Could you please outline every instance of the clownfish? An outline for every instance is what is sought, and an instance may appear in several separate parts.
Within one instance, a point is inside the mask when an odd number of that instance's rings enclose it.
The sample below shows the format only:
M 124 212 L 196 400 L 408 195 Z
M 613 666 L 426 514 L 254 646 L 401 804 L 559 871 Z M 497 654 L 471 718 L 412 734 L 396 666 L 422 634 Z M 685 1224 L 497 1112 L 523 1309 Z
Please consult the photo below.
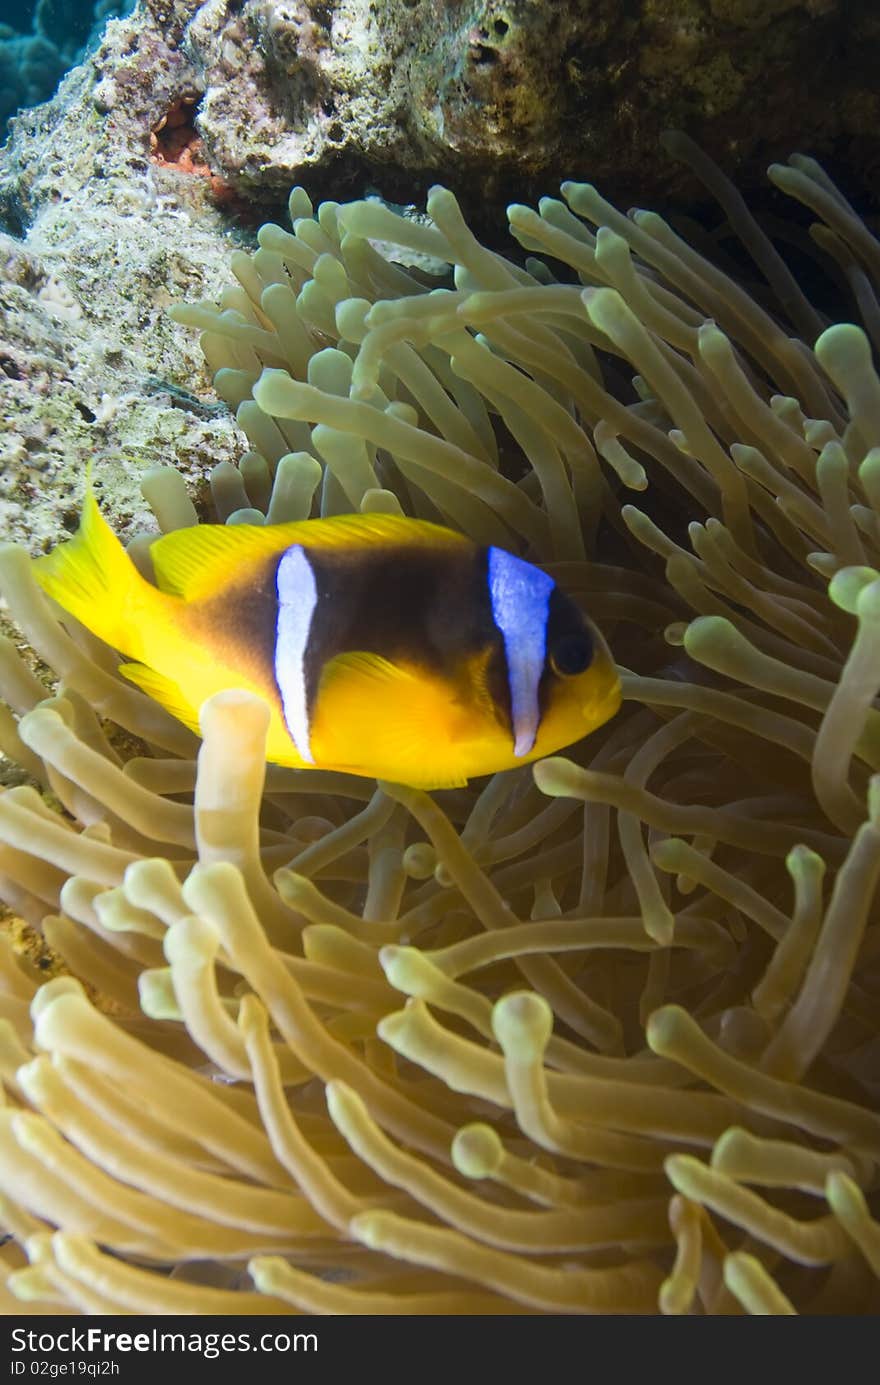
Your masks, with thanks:
M 483 546 L 432 522 L 383 514 L 353 514 L 267 526 L 201 525 L 167 533 L 149 548 L 158 586 L 142 577 L 88 493 L 77 535 L 35 563 L 38 580 L 47 593 L 98 637 L 133 661 L 120 666 L 121 673 L 196 732 L 202 701 L 224 688 L 242 688 L 260 695 L 271 708 L 266 759 L 290 767 L 331 769 L 428 788 L 460 786 L 470 778 L 518 766 L 568 746 L 611 717 L 619 708 L 621 687 L 603 636 L 544 571 L 499 547 Z

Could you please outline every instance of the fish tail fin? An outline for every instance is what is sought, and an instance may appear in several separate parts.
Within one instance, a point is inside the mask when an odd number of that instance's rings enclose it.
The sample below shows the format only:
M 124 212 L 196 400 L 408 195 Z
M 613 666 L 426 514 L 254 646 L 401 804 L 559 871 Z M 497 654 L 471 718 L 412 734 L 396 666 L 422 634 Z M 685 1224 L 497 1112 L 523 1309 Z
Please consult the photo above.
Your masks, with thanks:
M 74 537 L 35 562 L 36 577 L 44 591 L 99 638 L 130 657 L 138 659 L 143 656 L 143 634 L 153 607 L 167 598 L 143 578 L 101 514 L 90 487 L 86 494 L 79 528 Z

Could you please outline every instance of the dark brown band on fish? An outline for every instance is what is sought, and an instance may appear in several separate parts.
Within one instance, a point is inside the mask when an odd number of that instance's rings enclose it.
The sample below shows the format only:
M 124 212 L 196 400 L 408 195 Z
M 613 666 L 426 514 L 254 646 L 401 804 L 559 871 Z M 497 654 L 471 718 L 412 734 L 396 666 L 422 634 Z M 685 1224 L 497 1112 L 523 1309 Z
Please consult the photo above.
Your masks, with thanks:
M 304 661 L 306 705 L 311 716 L 324 668 L 338 655 L 357 651 L 377 655 L 392 663 L 413 665 L 444 676 L 462 675 L 470 662 L 490 651 L 485 674 L 488 692 L 500 721 L 510 727 L 510 703 L 504 648 L 492 616 L 486 577 L 487 558 L 485 549 L 431 550 L 411 547 L 381 551 L 311 550 L 306 552 L 315 578 L 317 601 Z

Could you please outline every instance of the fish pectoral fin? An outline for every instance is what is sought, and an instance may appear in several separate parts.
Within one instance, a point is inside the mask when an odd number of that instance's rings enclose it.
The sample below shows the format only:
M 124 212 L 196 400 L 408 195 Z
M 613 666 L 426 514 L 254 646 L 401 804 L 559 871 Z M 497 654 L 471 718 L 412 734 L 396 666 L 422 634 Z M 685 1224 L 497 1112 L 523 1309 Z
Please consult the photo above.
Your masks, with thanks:
M 374 684 L 376 689 L 383 686 L 387 689 L 400 689 L 405 687 L 412 692 L 421 681 L 417 672 L 394 663 L 377 654 L 364 651 L 353 651 L 337 655 L 328 662 L 322 674 L 321 687 L 330 687 L 342 680 L 356 680 L 365 685 L 370 683 Z
M 198 710 L 188 701 L 177 683 L 143 664 L 135 663 L 120 664 L 118 671 L 129 681 L 138 687 L 175 717 L 197 734 L 201 735 Z
M 463 786 L 468 775 L 450 730 L 457 711 L 452 696 L 435 677 L 397 665 L 377 655 L 359 651 L 338 655 L 325 666 L 318 690 L 312 740 L 317 760 L 416 787 L 430 789 Z

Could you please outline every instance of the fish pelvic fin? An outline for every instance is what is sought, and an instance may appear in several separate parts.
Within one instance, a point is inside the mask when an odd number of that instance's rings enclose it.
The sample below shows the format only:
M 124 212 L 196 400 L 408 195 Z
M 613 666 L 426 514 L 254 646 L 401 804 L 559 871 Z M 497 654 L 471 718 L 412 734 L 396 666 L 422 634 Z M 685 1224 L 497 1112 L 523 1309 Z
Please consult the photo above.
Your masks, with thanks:
M 135 663 L 124 663 L 119 666 L 119 672 L 129 681 L 138 687 L 196 734 L 201 735 L 199 716 L 199 711 L 186 696 L 178 683 L 141 664 Z
M 93 493 L 90 488 L 86 494 L 79 529 L 72 539 L 60 545 L 47 555 L 35 560 L 35 575 L 43 590 L 65 610 L 106 643 L 132 658 L 142 658 L 144 637 L 155 603 L 167 600 L 142 577 L 101 514 Z

